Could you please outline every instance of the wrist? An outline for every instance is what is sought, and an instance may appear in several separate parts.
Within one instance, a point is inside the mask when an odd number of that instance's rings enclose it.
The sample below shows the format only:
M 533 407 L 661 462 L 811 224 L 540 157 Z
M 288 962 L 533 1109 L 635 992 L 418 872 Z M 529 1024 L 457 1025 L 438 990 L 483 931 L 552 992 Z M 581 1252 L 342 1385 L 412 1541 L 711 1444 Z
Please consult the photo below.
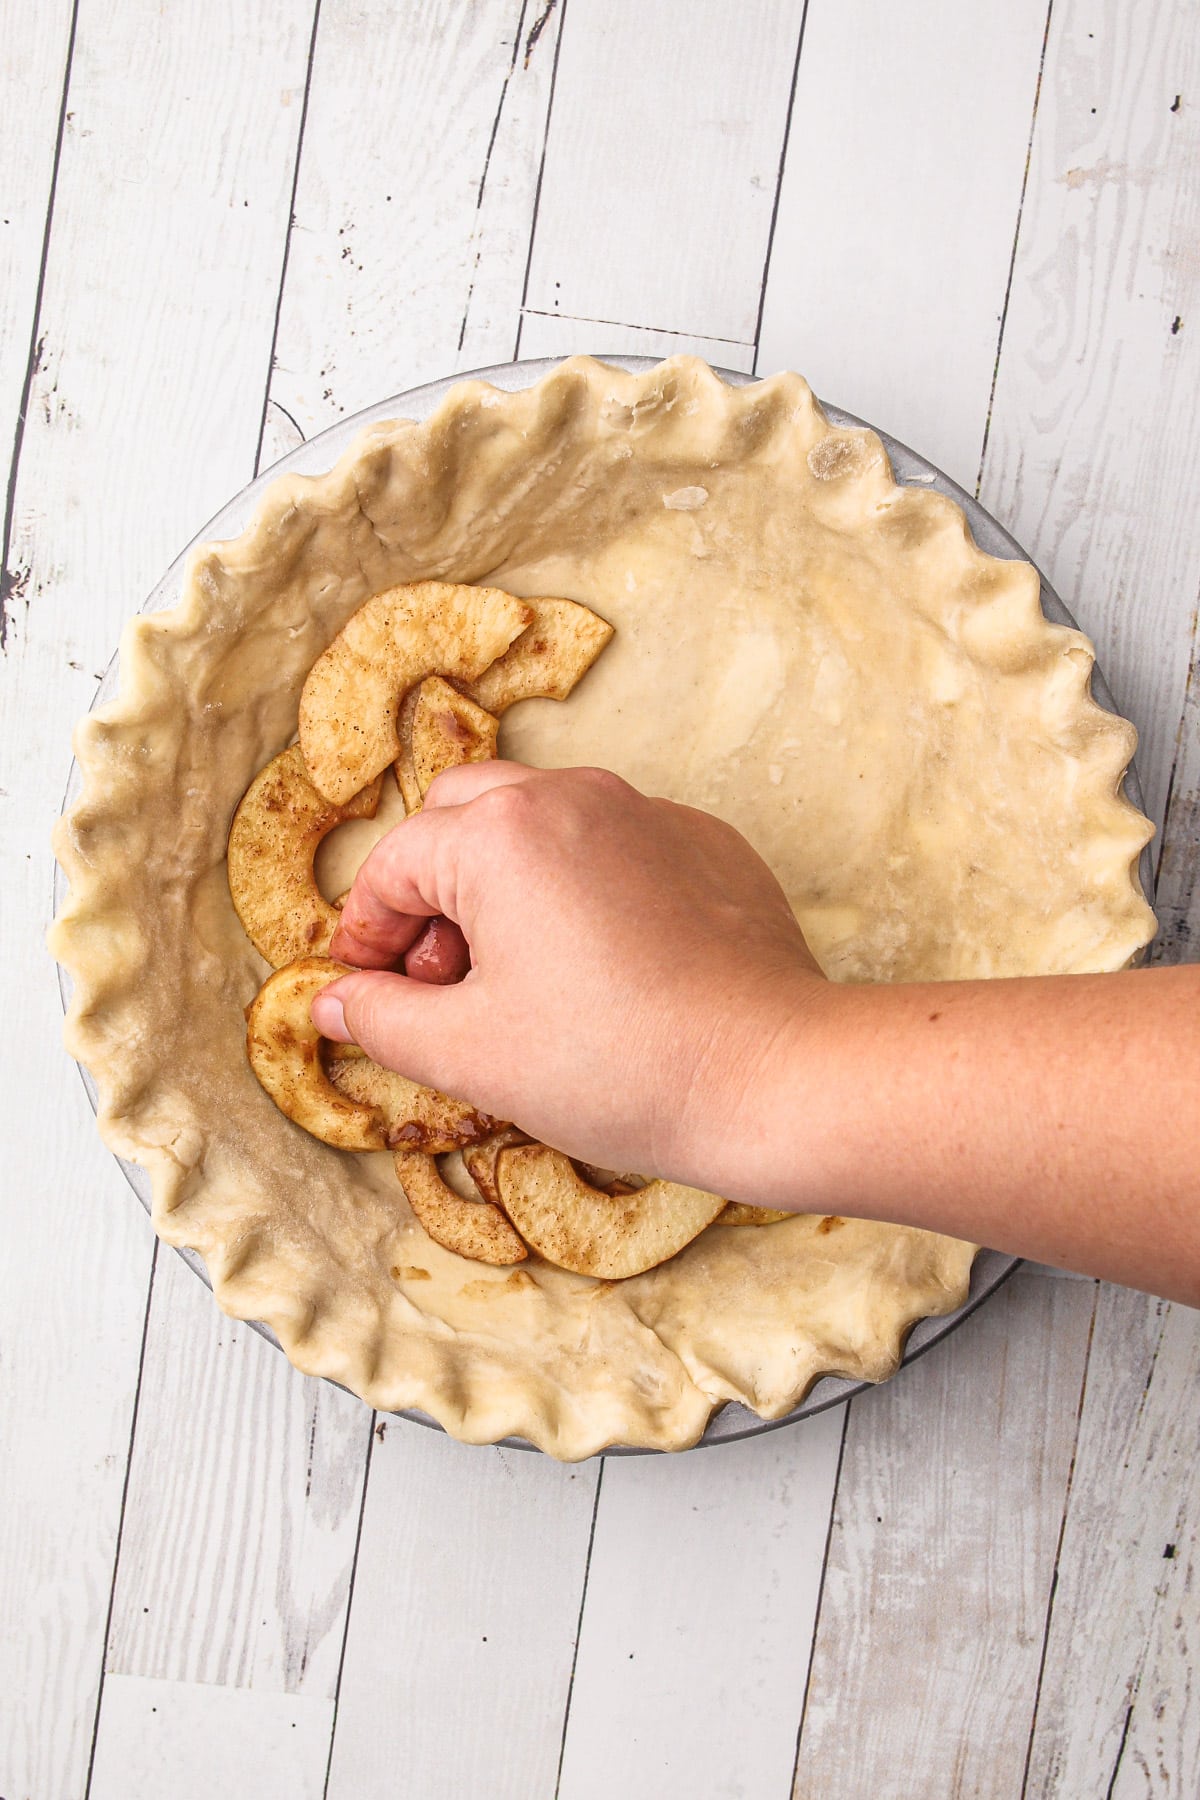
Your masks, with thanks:
M 821 1069 L 849 993 L 799 962 L 766 978 L 751 1001 L 742 989 L 712 1015 L 706 1041 L 694 1064 L 687 1103 L 677 1123 L 671 1162 L 677 1178 L 745 1203 L 819 1211 L 827 1202 L 829 1186 L 822 1149 L 829 1129 Z

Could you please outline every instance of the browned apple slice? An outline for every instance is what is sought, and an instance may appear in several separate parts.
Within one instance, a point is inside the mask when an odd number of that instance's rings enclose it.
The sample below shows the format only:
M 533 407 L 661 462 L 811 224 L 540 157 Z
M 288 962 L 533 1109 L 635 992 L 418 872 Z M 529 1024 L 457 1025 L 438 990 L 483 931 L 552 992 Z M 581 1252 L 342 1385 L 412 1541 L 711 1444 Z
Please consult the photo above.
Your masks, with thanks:
M 795 1215 L 785 1211 L 776 1210 L 735 1202 L 729 1202 L 714 1223 L 724 1226 L 760 1226 L 779 1222 Z
M 430 1238 L 444 1247 L 471 1260 L 502 1266 L 526 1260 L 528 1253 L 526 1245 L 498 1207 L 484 1200 L 467 1200 L 452 1190 L 442 1179 L 433 1156 L 407 1150 L 395 1156 L 396 1172 L 415 1216 Z
M 520 700 L 539 696 L 564 701 L 613 636 L 613 627 L 581 603 L 559 598 L 531 598 L 526 603 L 534 612 L 532 621 L 504 654 L 469 685 L 474 698 L 491 714 L 498 715 Z
M 504 1123 L 478 1111 L 470 1105 L 420 1085 L 360 1054 L 353 1058 L 326 1056 L 329 1079 L 340 1094 L 361 1105 L 373 1107 L 382 1119 L 387 1148 L 418 1150 L 434 1155 L 446 1153 L 490 1137 L 502 1129 Z
M 311 784 L 299 745 L 281 752 L 259 772 L 243 797 L 232 820 L 228 844 L 228 880 L 235 910 L 257 951 L 276 968 L 302 956 L 326 951 L 338 918 L 337 908 L 321 895 L 314 876 L 313 859 L 320 842 L 336 826 L 348 820 L 374 817 L 379 803 L 381 780 L 377 778 L 343 804 L 330 802 Z
M 309 956 L 291 962 L 271 975 L 247 1010 L 247 1053 L 252 1071 L 281 1112 L 312 1135 L 337 1148 L 355 1151 L 387 1149 L 384 1121 L 374 1105 L 361 1104 L 339 1092 L 327 1076 L 320 1055 L 321 1038 L 308 1015 L 312 999 L 320 989 L 350 969 L 324 956 Z
M 403 695 L 430 674 L 440 673 L 468 684 L 482 674 L 535 618 L 531 606 L 499 589 L 433 582 L 397 586 L 371 598 L 357 610 L 313 666 L 302 690 L 299 713 L 300 744 L 312 782 L 330 800 L 342 804 L 384 770 L 398 756 L 397 711 Z
M 610 1195 L 585 1183 L 568 1157 L 539 1143 L 501 1149 L 495 1169 L 502 1206 L 526 1242 L 549 1262 L 578 1273 L 614 1280 L 633 1276 L 659 1264 L 682 1249 L 719 1215 L 726 1202 L 721 1197 L 676 1183 L 655 1180 L 627 1195 Z
M 435 777 L 450 767 L 494 759 L 499 720 L 440 676 L 429 676 L 406 697 L 401 708 L 398 730 L 400 750 L 394 769 L 408 815 L 418 812 Z
M 482 1197 L 494 1205 L 501 1205 L 496 1176 L 496 1166 L 500 1153 L 508 1147 L 531 1143 L 531 1139 L 518 1128 L 510 1126 L 478 1144 L 464 1150 L 463 1161 L 468 1173 Z

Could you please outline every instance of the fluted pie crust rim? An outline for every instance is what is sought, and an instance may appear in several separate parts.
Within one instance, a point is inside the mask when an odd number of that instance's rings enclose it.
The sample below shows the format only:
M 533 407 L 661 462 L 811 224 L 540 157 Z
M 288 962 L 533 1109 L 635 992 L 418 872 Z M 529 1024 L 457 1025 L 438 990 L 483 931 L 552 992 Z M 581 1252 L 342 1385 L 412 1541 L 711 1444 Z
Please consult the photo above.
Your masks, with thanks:
M 1136 735 L 1090 698 L 1091 643 L 1042 617 L 1036 570 L 980 551 L 952 500 L 897 484 L 875 433 L 831 425 L 798 375 L 729 387 L 698 359 L 679 357 L 634 374 L 576 357 L 514 394 L 464 380 L 426 421 L 372 424 L 325 476 L 281 475 L 239 537 L 193 551 L 176 609 L 130 620 L 120 644 L 120 694 L 81 723 L 74 742 L 84 785 L 54 844 L 71 889 L 50 941 L 73 980 L 66 1042 L 96 1080 L 103 1140 L 151 1176 L 154 1226 L 164 1241 L 200 1252 L 223 1310 L 268 1324 L 297 1368 L 337 1380 L 380 1409 L 419 1408 L 464 1441 L 519 1437 L 570 1460 L 615 1444 L 673 1450 L 695 1443 L 726 1399 L 781 1418 L 824 1373 L 877 1381 L 894 1372 L 910 1325 L 963 1303 L 975 1248 L 930 1233 L 824 1215 L 758 1228 L 711 1227 L 668 1265 L 621 1283 L 594 1282 L 542 1264 L 488 1270 L 432 1245 L 411 1216 L 385 1156 L 351 1156 L 316 1143 L 274 1111 L 244 1061 L 242 1009 L 267 972 L 232 913 L 223 861 L 231 812 L 256 770 L 291 740 L 305 672 L 361 600 L 397 581 L 439 578 L 576 597 L 617 625 L 614 642 L 568 703 L 524 702 L 506 719 L 500 749 L 537 762 L 607 761 L 646 785 L 730 815 L 776 866 L 828 974 L 850 980 L 1114 969 L 1131 962 L 1155 931 L 1136 873 L 1150 825 L 1120 792 Z

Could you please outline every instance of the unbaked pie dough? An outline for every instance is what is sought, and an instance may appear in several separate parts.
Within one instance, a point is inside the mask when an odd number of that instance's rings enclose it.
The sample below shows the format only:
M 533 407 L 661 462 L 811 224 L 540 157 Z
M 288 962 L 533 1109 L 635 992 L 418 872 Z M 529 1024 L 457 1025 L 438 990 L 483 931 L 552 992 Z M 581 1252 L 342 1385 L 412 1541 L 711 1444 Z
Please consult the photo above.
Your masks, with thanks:
M 548 766 L 596 762 L 641 787 L 714 811 L 741 829 L 775 870 L 825 971 L 837 981 L 898 980 L 1120 969 L 1155 931 L 1135 870 L 1150 825 L 1120 793 L 1136 734 L 1090 699 L 1091 644 L 1043 619 L 1034 568 L 981 553 L 955 504 L 933 491 L 898 488 L 874 433 L 831 427 L 797 375 L 729 388 L 698 360 L 680 357 L 637 375 L 577 357 L 517 394 L 464 381 L 427 422 L 373 425 L 325 477 L 281 476 L 243 536 L 193 553 L 177 610 L 131 621 L 121 642 L 121 695 L 81 724 L 75 746 L 85 785 L 55 844 L 72 889 L 51 944 L 74 978 L 67 1044 L 97 1079 L 105 1143 L 150 1171 L 159 1236 L 201 1252 L 223 1309 L 270 1325 L 299 1369 L 340 1381 L 378 1408 L 419 1407 L 472 1443 L 516 1434 L 565 1459 L 616 1443 L 676 1450 L 696 1442 L 715 1406 L 737 1399 L 768 1419 L 787 1413 L 824 1372 L 878 1381 L 894 1371 L 908 1326 L 964 1301 L 974 1247 L 913 1229 L 802 1216 L 756 1230 L 714 1225 L 668 1263 L 624 1282 L 602 1283 L 535 1262 L 508 1271 L 465 1261 L 430 1241 L 409 1213 L 387 1156 L 327 1149 L 277 1112 L 246 1064 L 243 1010 L 268 972 L 233 913 L 224 864 L 231 815 L 254 774 L 293 738 L 304 675 L 363 599 L 398 582 L 434 578 L 579 599 L 617 626 L 615 638 L 567 703 L 524 701 L 504 717 L 500 753 Z M 343 867 L 323 871 L 334 894 L 390 817 L 341 828 Z

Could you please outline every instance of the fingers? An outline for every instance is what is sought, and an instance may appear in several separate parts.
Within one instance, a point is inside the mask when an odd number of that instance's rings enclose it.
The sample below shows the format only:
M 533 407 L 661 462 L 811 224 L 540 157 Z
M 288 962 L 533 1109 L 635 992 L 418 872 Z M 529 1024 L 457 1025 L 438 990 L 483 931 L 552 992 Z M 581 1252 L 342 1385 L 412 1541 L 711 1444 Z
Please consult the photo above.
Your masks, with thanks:
M 342 908 L 341 918 L 330 945 L 330 955 L 360 967 L 379 970 L 394 969 L 399 959 L 412 949 L 434 915 L 457 921 L 456 856 L 447 846 L 457 838 L 461 814 L 471 801 L 497 788 L 522 783 L 533 773 L 520 764 L 495 761 L 483 764 L 465 765 L 445 771 L 431 786 L 422 811 L 393 829 L 375 846 L 360 869 Z M 461 952 L 451 961 L 465 973 Z
M 463 805 L 497 787 L 520 784 L 537 772 L 520 763 L 502 760 L 491 760 L 481 763 L 457 765 L 444 771 L 435 778 L 424 799 L 424 807 L 433 809 Z
M 376 844 L 360 868 L 346 899 L 329 949 L 332 957 L 364 968 L 389 970 L 413 947 L 434 915 L 450 915 L 444 869 L 439 867 L 438 840 L 444 837 L 449 814 L 421 812 L 392 830 Z
M 452 985 L 462 980 L 471 968 L 470 952 L 466 940 L 458 926 L 444 918 L 437 916 L 430 919 L 419 937 L 404 957 L 404 973 L 410 978 L 436 985 Z
M 337 1042 L 354 1042 L 381 1065 L 402 1070 L 411 1079 L 444 1091 L 459 1091 L 463 1085 L 463 1069 L 457 1046 L 473 1044 L 476 1032 L 466 1016 L 470 1006 L 467 989 L 461 984 L 450 989 L 394 973 L 364 971 L 341 978 L 319 992 L 312 1004 L 312 1018 L 319 1032 Z

